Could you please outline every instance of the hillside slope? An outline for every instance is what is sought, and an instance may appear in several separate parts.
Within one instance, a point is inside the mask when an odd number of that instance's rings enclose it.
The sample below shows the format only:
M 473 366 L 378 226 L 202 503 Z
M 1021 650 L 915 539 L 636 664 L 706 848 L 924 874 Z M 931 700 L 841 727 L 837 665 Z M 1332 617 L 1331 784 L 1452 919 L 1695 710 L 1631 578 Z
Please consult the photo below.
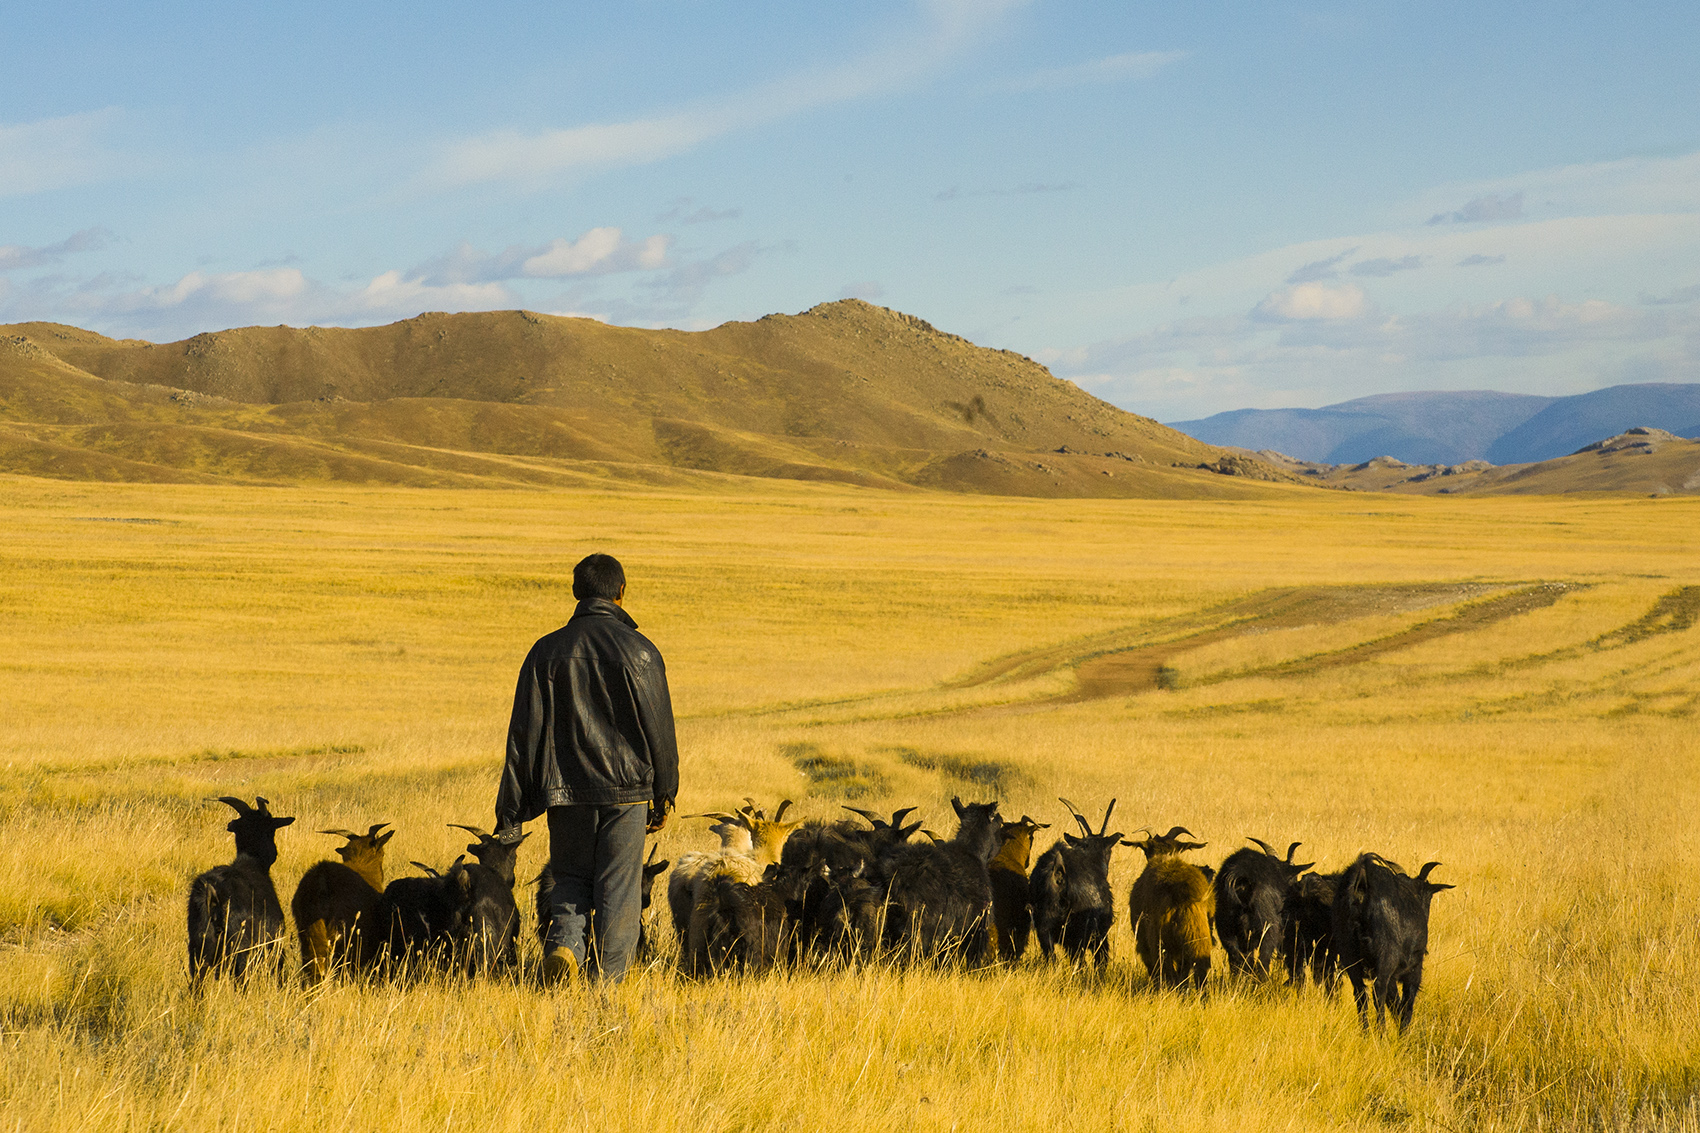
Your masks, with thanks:
M 351 480 L 442 486 L 483 482 L 570 483 L 615 478 L 665 484 L 727 475 L 826 480 L 899 489 L 918 487 L 1018 495 L 1187 497 L 1265 495 L 1300 479 L 1257 462 L 1237 462 L 1227 476 L 1198 468 L 1222 455 L 1210 446 L 1097 399 L 1020 355 L 980 347 L 900 313 L 849 300 L 701 332 L 637 329 L 519 311 L 427 315 L 372 329 L 245 327 L 167 344 L 120 340 L 53 323 L 0 327 L 0 471 L 99 479 Z

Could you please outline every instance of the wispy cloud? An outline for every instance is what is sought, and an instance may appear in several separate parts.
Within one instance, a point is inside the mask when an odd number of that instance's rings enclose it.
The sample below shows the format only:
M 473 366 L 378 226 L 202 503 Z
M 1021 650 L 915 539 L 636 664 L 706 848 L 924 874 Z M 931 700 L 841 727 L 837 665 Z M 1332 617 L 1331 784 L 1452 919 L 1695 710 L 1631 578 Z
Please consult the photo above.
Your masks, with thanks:
M 127 163 L 107 140 L 124 116 L 118 108 L 105 109 L 15 125 L 0 125 L 0 196 L 19 196 L 103 180 L 126 172 Z
M 934 194 L 934 201 L 943 202 L 979 197 L 1007 197 L 1048 194 L 1067 192 L 1079 188 L 1076 182 L 1045 183 L 1028 182 L 1013 187 L 964 190 L 958 185 Z
M 673 239 L 665 235 L 653 235 L 637 241 L 627 240 L 619 227 L 606 226 L 591 229 L 574 239 L 558 238 L 541 245 L 511 245 L 499 253 L 486 253 L 465 242 L 447 255 L 422 263 L 407 273 L 407 277 L 434 286 L 468 283 L 481 283 L 523 279 L 559 279 L 578 276 L 654 270 L 668 266 L 668 251 Z
M 427 177 L 445 185 L 505 182 L 536 188 L 585 171 L 650 163 L 686 151 L 727 134 L 799 115 L 815 108 L 852 101 L 912 84 L 945 64 L 1026 0 L 925 0 L 919 5 L 920 25 L 887 48 L 844 63 L 814 68 L 671 112 L 620 122 L 587 124 L 529 133 L 508 129 L 453 141 L 444 146 Z
M 1487 222 L 1518 219 L 1524 215 L 1525 193 L 1520 190 L 1502 197 L 1489 194 L 1472 199 L 1457 210 L 1435 214 L 1425 223 L 1431 225 Z
M 1353 247 L 1332 256 L 1307 263 L 1296 269 L 1287 276 L 1285 282 L 1292 284 L 1301 284 L 1338 277 L 1340 263 L 1357 252 L 1358 247 Z
M 1398 258 L 1382 257 L 1361 261 L 1352 265 L 1350 271 L 1353 275 L 1382 278 L 1404 271 L 1421 269 L 1423 257 L 1419 255 L 1406 255 Z
M 1189 53 L 1184 50 L 1124 53 L 1066 66 L 1041 70 L 1008 83 L 1008 89 L 1016 91 L 1045 90 L 1148 79 L 1165 69 L 1186 59 Z
M 741 209 L 736 208 L 717 210 L 707 206 L 700 206 L 693 209 L 694 200 L 689 197 L 679 197 L 673 202 L 670 208 L 656 216 L 657 222 L 662 223 L 674 222 L 686 225 L 690 225 L 736 219 L 742 216 Z
M 18 245 L 0 245 L 0 272 L 56 265 L 75 253 L 98 251 L 106 247 L 113 240 L 113 233 L 102 227 L 92 227 L 80 231 L 55 244 L 33 247 Z
M 1507 257 L 1503 254 L 1491 256 L 1477 253 L 1466 257 L 1458 261 L 1456 266 L 1461 267 L 1493 266 L 1505 263 Z
M 1640 304 L 1654 306 L 1680 305 L 1700 301 L 1700 284 L 1675 288 L 1664 296 L 1657 296 L 1641 293 L 1638 297 Z
M 873 302 L 884 297 L 884 287 L 877 281 L 869 280 L 844 284 L 839 290 L 837 297 L 841 299 L 855 298 Z

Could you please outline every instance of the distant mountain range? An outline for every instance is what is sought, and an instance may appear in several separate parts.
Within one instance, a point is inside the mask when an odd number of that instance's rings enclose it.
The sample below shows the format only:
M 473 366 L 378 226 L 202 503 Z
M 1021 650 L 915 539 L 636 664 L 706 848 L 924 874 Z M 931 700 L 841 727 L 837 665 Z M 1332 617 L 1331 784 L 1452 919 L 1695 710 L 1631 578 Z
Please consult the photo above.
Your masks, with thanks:
M 1307 461 L 1332 464 L 1355 464 L 1385 455 L 1413 464 L 1454 464 L 1483 459 L 1497 465 L 1531 463 L 1570 455 L 1585 446 L 1639 426 L 1659 428 L 1683 437 L 1700 437 L 1700 384 L 1647 383 L 1619 385 L 1579 395 L 1556 398 L 1482 391 L 1433 391 L 1374 395 L 1316 409 L 1234 410 L 1197 420 L 1168 423 L 1172 427 L 1209 444 L 1279 452 Z

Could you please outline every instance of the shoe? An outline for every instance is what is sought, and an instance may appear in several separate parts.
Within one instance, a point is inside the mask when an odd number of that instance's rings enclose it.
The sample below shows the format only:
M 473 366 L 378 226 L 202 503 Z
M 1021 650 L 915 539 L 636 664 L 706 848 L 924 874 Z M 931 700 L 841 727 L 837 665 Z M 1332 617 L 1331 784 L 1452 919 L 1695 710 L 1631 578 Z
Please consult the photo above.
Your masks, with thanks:
M 569 949 L 561 946 L 549 951 L 544 958 L 542 966 L 542 980 L 546 987 L 576 980 L 579 973 L 579 962 Z

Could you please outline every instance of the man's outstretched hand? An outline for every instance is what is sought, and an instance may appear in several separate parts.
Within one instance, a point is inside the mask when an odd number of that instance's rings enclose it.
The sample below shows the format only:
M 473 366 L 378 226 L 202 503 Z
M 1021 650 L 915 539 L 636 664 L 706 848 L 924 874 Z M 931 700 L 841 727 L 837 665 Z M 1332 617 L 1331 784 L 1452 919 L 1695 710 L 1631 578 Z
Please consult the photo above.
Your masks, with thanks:
M 665 803 L 653 802 L 649 804 L 646 827 L 646 832 L 651 834 L 659 832 L 665 827 L 668 815 Z

